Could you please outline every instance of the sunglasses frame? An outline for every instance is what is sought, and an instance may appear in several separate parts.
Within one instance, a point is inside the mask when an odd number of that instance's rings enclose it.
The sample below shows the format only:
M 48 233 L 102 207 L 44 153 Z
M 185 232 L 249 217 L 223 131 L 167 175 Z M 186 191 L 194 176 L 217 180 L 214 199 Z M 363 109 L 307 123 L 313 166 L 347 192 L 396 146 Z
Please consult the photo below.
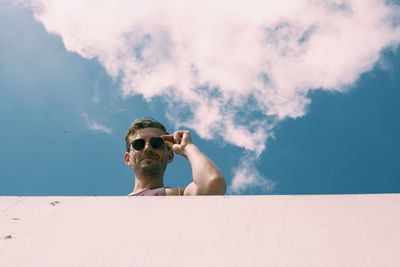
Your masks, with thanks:
M 164 140 L 160 137 L 151 137 L 147 139 L 142 138 L 134 139 L 130 144 L 129 148 L 132 147 L 135 151 L 139 151 L 143 150 L 147 142 L 153 149 L 160 149 L 164 148 Z M 138 143 L 139 142 L 140 144 L 138 149 L 135 148 L 134 143 Z M 160 139 L 162 141 L 159 143 Z M 155 142 L 157 143 L 154 143 Z

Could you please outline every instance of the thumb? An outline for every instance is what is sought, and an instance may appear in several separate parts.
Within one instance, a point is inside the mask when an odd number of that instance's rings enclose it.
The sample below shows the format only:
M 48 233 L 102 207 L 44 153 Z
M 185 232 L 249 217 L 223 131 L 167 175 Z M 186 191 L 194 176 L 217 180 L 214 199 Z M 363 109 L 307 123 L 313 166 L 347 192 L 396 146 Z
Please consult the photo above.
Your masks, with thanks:
M 164 144 L 171 150 L 173 150 L 173 143 L 169 141 L 164 141 Z

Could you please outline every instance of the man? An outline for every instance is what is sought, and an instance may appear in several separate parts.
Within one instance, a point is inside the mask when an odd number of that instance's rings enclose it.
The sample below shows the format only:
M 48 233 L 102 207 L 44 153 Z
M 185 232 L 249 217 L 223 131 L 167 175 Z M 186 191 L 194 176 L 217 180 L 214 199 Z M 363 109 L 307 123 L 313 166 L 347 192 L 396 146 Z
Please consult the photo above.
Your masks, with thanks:
M 149 195 L 221 195 L 225 193 L 226 187 L 224 176 L 213 162 L 192 143 L 190 131 L 185 130 L 177 131 L 172 134 L 168 134 L 165 127 L 159 122 L 153 119 L 147 118 L 134 121 L 125 136 L 126 150 L 124 157 L 125 164 L 132 168 L 135 177 L 134 184 L 134 189 L 130 196 Z M 172 188 L 164 187 L 163 179 L 167 164 L 171 163 L 174 157 L 174 153 L 184 157 L 189 161 L 192 169 L 193 182 L 185 187 Z

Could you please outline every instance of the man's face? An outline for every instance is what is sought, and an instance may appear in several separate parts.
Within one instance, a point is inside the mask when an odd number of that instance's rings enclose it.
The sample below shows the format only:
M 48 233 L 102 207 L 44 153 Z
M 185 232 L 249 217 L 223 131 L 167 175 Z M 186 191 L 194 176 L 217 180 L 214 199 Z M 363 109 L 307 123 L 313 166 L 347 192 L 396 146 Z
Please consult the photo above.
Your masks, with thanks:
M 125 163 L 130 166 L 134 169 L 136 175 L 158 176 L 163 174 L 165 170 L 167 163 L 171 162 L 173 158 L 173 152 L 169 150 L 166 145 L 161 146 L 161 148 L 154 148 L 150 143 L 151 137 L 159 137 L 165 133 L 161 129 L 155 128 L 146 128 L 137 130 L 134 136 L 130 137 L 130 142 L 137 139 L 142 139 L 146 141 L 143 148 L 139 150 L 135 150 L 131 144 L 130 151 L 125 153 Z

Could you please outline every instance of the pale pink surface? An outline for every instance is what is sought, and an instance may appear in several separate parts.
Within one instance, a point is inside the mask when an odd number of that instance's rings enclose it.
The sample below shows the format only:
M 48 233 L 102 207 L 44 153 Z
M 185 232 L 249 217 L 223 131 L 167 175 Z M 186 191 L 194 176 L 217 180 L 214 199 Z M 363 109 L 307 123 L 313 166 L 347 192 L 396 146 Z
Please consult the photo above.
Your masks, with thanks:
M 116 197 L 0 197 L 0 266 L 400 266 L 400 194 L 385 194 L 381 195 L 277 196 L 191 197 L 144 197 L 140 198 Z

